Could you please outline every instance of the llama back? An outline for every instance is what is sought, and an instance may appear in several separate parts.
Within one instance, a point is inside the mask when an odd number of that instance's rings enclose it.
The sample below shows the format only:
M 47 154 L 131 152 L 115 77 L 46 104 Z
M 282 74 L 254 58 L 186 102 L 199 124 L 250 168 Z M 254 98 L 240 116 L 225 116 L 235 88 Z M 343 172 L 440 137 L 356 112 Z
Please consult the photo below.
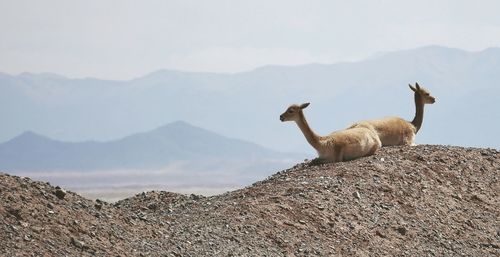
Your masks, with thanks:
M 381 146 L 381 142 L 376 132 L 372 129 L 368 129 L 364 127 L 357 127 L 331 133 L 328 137 L 323 137 L 323 145 L 327 146 L 330 144 L 334 144 L 342 147 L 343 155 L 343 161 L 355 159 L 360 157 L 374 154 Z M 323 155 L 334 154 L 329 152 L 323 152 L 318 150 L 319 156 Z M 329 151 L 335 148 L 329 147 L 325 147 L 324 151 Z
M 376 131 L 377 134 L 383 146 L 400 145 L 409 145 L 413 144 L 414 136 L 415 138 L 416 128 L 412 124 L 405 120 L 401 118 L 397 117 L 385 117 L 387 118 L 357 122 L 348 128 L 357 128 L 362 127 L 370 129 Z

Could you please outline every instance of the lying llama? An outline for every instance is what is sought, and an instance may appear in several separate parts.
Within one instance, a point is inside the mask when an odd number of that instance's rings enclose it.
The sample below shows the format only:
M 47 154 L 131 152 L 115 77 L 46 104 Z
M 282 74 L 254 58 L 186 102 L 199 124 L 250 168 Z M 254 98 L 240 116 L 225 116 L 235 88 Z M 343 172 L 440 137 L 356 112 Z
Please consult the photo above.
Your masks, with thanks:
M 416 87 L 409 85 L 410 89 L 414 92 L 414 97 L 416 109 L 416 113 L 414 119 L 410 122 L 398 117 L 390 117 L 374 120 L 363 121 L 353 124 L 350 128 L 357 128 L 362 127 L 374 129 L 377 133 L 383 146 L 400 145 L 415 145 L 414 141 L 416 133 L 420 130 L 423 121 L 424 109 L 424 104 L 432 104 L 435 102 L 435 98 L 425 89 L 416 83 Z
M 280 115 L 280 119 L 282 122 L 289 121 L 295 121 L 311 146 L 316 149 L 319 157 L 315 162 L 337 162 L 351 160 L 361 157 L 371 155 L 375 153 L 377 149 L 381 148 L 381 143 L 375 131 L 362 127 L 343 130 L 334 132 L 326 136 L 318 136 L 309 126 L 302 110 L 307 107 L 310 103 L 306 103 L 299 105 L 291 105 L 284 113 Z

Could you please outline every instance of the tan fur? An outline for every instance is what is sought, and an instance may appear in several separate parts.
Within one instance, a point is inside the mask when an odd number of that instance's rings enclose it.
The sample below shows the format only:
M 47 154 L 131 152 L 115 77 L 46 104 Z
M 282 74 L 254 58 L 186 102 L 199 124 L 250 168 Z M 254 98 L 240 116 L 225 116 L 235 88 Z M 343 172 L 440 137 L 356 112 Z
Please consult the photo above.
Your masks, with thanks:
M 363 127 L 370 128 L 376 131 L 383 146 L 402 145 L 413 145 L 415 137 L 416 132 L 416 128 L 409 122 L 401 118 L 397 117 L 387 117 L 382 119 L 362 121 L 354 124 L 348 128 L 354 128 Z
M 364 127 L 353 128 L 334 132 L 326 136 L 318 136 L 312 131 L 307 122 L 302 110 L 310 104 L 306 104 L 298 105 L 291 105 L 280 117 L 280 121 L 295 121 L 303 133 L 307 140 L 317 151 L 319 158 L 332 162 L 337 162 L 351 160 L 361 157 L 374 154 L 381 146 L 380 140 L 374 130 Z
M 416 82 L 416 87 L 409 85 L 411 90 L 415 92 L 414 94 L 416 110 L 415 118 L 410 122 L 398 117 L 390 117 L 374 120 L 370 120 L 358 122 L 350 126 L 349 128 L 365 127 L 376 131 L 382 143 L 382 146 L 405 145 L 415 145 L 415 136 L 421 126 L 423 121 L 424 105 L 427 104 L 432 104 L 435 102 L 435 98 L 425 89 L 421 87 Z

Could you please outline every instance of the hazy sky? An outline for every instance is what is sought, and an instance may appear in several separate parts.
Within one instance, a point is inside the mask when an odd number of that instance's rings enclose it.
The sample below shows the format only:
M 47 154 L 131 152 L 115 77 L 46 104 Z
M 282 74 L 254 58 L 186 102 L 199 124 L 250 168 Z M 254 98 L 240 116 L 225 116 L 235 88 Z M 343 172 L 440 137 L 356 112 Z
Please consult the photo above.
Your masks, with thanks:
M 234 72 L 252 69 L 267 64 L 279 64 L 292 65 L 314 62 L 327 63 L 365 58 L 379 52 L 412 48 L 433 44 L 472 50 L 480 50 L 493 46 L 500 46 L 500 1 L 421 0 L 415 1 L 391 0 L 326 1 L 258 0 L 246 1 L 234 0 L 220 1 L 216 0 L 180 1 L 159 0 L 123 1 L 90 0 L 80 1 L 54 0 L 41 1 L 35 0 L 0 0 L 0 71 L 15 74 L 22 72 L 53 72 L 72 77 L 93 77 L 113 79 L 131 79 L 162 68 L 193 71 Z

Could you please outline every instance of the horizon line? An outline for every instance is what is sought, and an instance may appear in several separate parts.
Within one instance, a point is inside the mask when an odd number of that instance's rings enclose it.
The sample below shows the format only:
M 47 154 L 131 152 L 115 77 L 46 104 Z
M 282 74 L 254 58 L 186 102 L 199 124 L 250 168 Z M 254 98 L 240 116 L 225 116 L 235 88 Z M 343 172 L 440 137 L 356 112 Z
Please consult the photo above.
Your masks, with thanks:
M 267 64 L 246 70 L 231 72 L 224 72 L 196 70 L 184 70 L 168 68 L 160 68 L 144 74 L 144 75 L 137 76 L 127 79 L 102 78 L 91 76 L 72 77 L 65 74 L 50 71 L 38 72 L 25 71 L 17 73 L 12 73 L 0 71 L 0 75 L 4 75 L 12 77 L 29 76 L 51 76 L 69 80 L 92 80 L 109 81 L 128 82 L 142 79 L 155 74 L 155 73 L 168 72 L 184 74 L 199 74 L 222 75 L 234 75 L 248 73 L 271 67 L 298 67 L 314 65 L 334 65 L 350 63 L 357 63 L 377 59 L 394 53 L 411 51 L 429 48 L 440 48 L 460 51 L 472 54 L 473 53 L 480 53 L 492 49 L 500 49 L 500 46 L 493 46 L 484 48 L 480 50 L 468 50 L 461 48 L 447 46 L 434 44 L 420 46 L 420 47 L 377 52 L 367 57 L 361 59 L 348 61 L 341 61 L 329 63 L 321 62 L 312 62 L 300 64 Z

